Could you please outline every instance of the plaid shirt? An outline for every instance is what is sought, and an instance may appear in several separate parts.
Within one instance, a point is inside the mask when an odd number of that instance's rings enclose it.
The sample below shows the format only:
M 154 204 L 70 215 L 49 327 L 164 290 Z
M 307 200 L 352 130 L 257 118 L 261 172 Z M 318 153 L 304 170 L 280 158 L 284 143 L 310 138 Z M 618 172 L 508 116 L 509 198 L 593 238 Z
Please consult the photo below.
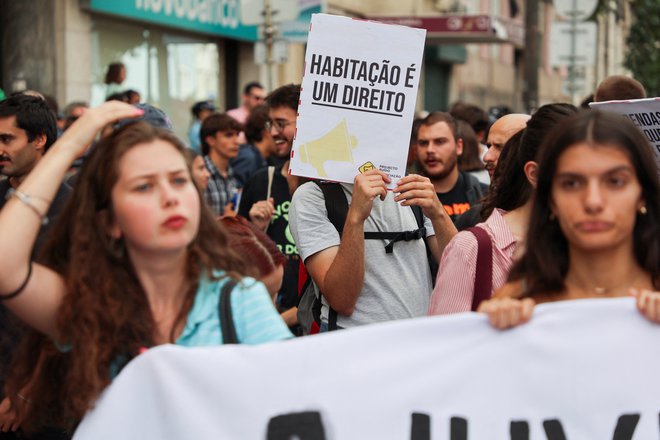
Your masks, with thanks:
M 223 177 L 209 156 L 204 156 L 204 160 L 206 167 L 211 175 L 206 189 L 204 195 L 207 204 L 215 214 L 219 216 L 223 215 L 225 206 L 229 203 L 238 192 L 235 178 L 233 176 L 232 168 L 228 166 L 228 174 L 227 179 Z

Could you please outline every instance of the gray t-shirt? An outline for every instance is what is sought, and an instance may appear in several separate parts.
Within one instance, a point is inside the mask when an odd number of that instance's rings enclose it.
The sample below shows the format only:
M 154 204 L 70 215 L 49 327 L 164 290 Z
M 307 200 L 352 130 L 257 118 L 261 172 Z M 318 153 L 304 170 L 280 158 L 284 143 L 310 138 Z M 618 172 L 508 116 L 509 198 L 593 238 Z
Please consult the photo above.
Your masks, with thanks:
M 337 325 L 345 328 L 378 322 L 416 317 L 426 315 L 432 288 L 431 276 L 423 240 L 401 241 L 394 244 L 393 253 L 387 255 L 385 251 L 386 240 L 366 239 L 365 244 L 365 271 L 364 284 L 352 315 L 348 316 L 339 315 Z M 289 214 L 290 228 L 303 261 L 322 250 L 341 244 L 339 234 L 328 218 L 322 191 L 315 183 L 309 182 L 298 188 L 294 194 Z M 389 193 L 383 202 L 378 198 L 374 200 L 372 210 L 364 225 L 365 232 L 396 232 L 416 230 L 417 224 L 412 210 L 408 207 L 400 206 L 394 199 L 394 194 Z M 350 204 L 353 185 L 341 184 Z M 435 234 L 429 219 L 425 218 L 427 237 Z M 324 300 L 322 312 L 322 320 L 327 323 L 328 307 Z

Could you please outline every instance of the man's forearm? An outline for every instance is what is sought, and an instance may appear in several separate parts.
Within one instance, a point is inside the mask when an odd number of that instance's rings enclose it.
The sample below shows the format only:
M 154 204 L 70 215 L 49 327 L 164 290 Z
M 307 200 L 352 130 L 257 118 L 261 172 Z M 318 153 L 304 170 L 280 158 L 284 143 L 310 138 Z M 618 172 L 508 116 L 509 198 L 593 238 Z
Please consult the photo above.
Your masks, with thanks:
M 439 262 L 445 248 L 449 242 L 458 232 L 450 217 L 445 213 L 442 215 L 437 216 L 431 220 L 435 233 L 435 240 L 438 248 L 435 250 L 431 247 L 432 252 L 437 261 Z
M 322 293 L 332 308 L 340 314 L 348 316 L 352 314 L 363 286 L 365 269 L 364 262 L 364 222 L 353 219 L 349 212 L 342 234 L 341 242 L 336 255 L 325 277 L 322 288 Z

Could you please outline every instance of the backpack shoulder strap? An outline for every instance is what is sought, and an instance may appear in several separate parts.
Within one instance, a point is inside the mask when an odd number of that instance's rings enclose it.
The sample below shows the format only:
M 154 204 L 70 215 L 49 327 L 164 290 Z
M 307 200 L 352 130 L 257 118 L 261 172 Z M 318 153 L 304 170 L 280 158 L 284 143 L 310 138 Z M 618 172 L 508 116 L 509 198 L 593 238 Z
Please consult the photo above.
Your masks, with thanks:
M 231 295 L 234 288 L 237 284 L 236 280 L 229 278 L 224 284 L 220 293 L 219 308 L 219 316 L 222 334 L 223 344 L 235 344 L 239 343 L 235 327 L 235 325 L 232 313 L 231 300 Z
M 411 205 L 410 207 L 412 210 L 419 230 L 425 227 L 424 224 L 424 218 L 423 214 L 422 209 L 420 206 L 416 205 Z
M 424 215 L 421 207 L 417 205 L 411 205 L 410 207 L 414 215 L 421 238 L 424 242 L 426 248 L 427 258 L 429 259 L 429 263 L 435 279 L 435 276 L 437 272 L 437 263 L 431 253 L 429 248 L 427 239 L 426 234 L 426 229 L 424 219 Z M 434 269 L 434 263 L 435 265 L 435 272 Z
M 321 190 L 323 194 L 329 221 L 330 221 L 338 232 L 341 240 L 342 233 L 349 207 L 348 201 L 344 192 L 340 184 L 335 182 L 322 182 L 314 180 Z M 337 324 L 338 314 L 332 307 L 328 307 L 328 329 L 332 331 L 337 329 Z M 314 312 L 320 315 L 320 309 Z
M 478 245 L 473 299 L 471 309 L 472 311 L 476 311 L 481 302 L 491 297 L 492 293 L 492 242 L 490 237 L 487 232 L 482 228 L 476 226 L 465 230 L 470 232 L 476 237 Z
M 421 207 L 416 205 L 410 205 L 411 208 L 415 217 L 418 226 L 418 230 L 424 231 L 424 235 L 422 238 L 424 242 L 428 262 L 431 273 L 432 279 L 432 285 L 435 286 L 435 282 L 439 266 L 439 265 L 432 253 L 430 248 L 428 244 L 428 240 L 425 234 L 426 230 L 424 224 L 424 216 Z
M 328 218 L 339 233 L 340 238 L 343 232 L 343 229 L 348 211 L 349 205 L 345 194 L 340 184 L 333 182 L 322 182 L 314 180 L 323 193 L 326 209 L 328 214 Z

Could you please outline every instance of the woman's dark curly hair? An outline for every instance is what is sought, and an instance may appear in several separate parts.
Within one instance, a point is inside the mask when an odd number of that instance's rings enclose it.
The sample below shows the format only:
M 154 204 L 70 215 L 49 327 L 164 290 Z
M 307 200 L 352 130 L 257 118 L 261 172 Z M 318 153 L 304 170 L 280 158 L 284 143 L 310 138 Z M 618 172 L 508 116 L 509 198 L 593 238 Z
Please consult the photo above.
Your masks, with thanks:
M 136 122 L 121 128 L 99 142 L 82 167 L 74 192 L 50 234 L 50 239 L 42 254 L 47 264 L 64 278 L 67 289 L 57 316 L 59 336 L 69 350 L 57 349 L 47 338 L 33 333 L 26 337 L 14 359 L 11 376 L 6 387 L 8 397 L 17 396 L 25 384 L 31 382 L 29 393 L 30 402 L 23 427 L 64 426 L 79 421 L 111 379 L 111 366 L 119 361 L 125 363 L 138 354 L 141 348 L 152 345 L 155 325 L 147 298 L 126 252 L 118 254 L 106 227 L 113 216 L 111 192 L 119 176 L 119 163 L 123 155 L 136 145 L 162 140 L 174 146 L 183 156 L 186 148 L 173 133 L 142 122 Z M 200 276 L 220 269 L 235 279 L 249 272 L 246 265 L 229 247 L 226 232 L 202 202 L 199 230 L 189 245 L 185 273 L 185 299 L 173 328 L 183 323 L 194 301 Z M 175 341 L 174 328 L 169 340 Z

